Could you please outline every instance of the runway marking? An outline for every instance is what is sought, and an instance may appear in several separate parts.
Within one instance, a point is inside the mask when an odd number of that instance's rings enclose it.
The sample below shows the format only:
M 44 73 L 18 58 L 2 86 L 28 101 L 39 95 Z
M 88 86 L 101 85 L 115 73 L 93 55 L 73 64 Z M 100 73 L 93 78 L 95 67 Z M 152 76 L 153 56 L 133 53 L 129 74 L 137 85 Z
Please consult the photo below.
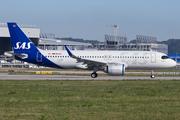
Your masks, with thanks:
M 153 79 L 151 79 L 150 77 L 146 77 L 130 76 L 100 76 L 96 78 L 92 78 L 89 76 L 83 76 L 67 75 L 8 75 L 8 73 L 0 73 L 0 80 L 180 80 L 180 77 L 156 77 Z

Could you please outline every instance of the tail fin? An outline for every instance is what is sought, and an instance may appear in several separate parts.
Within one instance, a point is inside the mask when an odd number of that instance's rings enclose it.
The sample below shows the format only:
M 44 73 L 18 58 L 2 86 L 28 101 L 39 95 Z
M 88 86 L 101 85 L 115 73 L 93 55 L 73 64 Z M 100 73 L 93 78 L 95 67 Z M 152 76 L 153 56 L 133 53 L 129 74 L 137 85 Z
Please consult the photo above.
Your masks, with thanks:
M 10 35 L 13 48 L 14 52 L 15 53 L 8 52 L 8 54 L 10 54 L 14 56 L 15 56 L 15 58 L 19 60 L 24 61 L 31 63 L 40 65 L 45 66 L 51 67 L 62 68 L 51 61 L 44 56 L 39 49 L 36 48 L 36 47 L 31 41 L 24 33 L 19 27 L 16 23 L 7 23 L 8 25 Z
M 30 52 L 36 52 L 39 50 L 36 47 L 31 41 L 24 33 L 19 27 L 16 23 L 7 23 L 8 25 L 9 31 L 11 38 L 12 45 L 13 47 L 14 53 L 23 54 L 21 53 L 25 54 L 28 54 Z

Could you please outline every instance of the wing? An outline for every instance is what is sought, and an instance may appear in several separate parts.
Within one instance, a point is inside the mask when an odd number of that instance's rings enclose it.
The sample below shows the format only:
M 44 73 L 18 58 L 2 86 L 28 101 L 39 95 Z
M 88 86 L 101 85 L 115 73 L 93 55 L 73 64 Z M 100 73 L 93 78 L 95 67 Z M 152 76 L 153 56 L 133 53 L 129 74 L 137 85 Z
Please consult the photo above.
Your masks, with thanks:
M 64 45 L 70 57 L 76 59 L 77 61 L 77 63 L 83 62 L 82 66 L 83 65 L 87 64 L 87 67 L 90 68 L 95 66 L 102 70 L 103 69 L 107 66 L 108 63 L 103 61 L 92 60 L 78 57 L 73 54 L 67 47 L 68 46 Z

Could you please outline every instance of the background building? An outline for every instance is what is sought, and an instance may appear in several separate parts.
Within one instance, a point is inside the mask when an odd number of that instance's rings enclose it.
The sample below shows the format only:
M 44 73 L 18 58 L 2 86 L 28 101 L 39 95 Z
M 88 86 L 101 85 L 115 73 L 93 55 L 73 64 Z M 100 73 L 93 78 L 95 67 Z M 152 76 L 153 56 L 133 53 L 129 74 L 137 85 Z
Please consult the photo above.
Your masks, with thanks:
M 69 49 L 73 50 L 77 49 L 75 50 L 84 50 L 90 46 L 92 46 L 92 44 L 90 43 L 78 42 L 63 40 L 61 40 L 53 38 L 40 38 L 38 48 L 45 50 L 65 50 L 64 45 L 67 45 Z
M 180 63 L 180 54 L 168 54 L 168 57 L 174 60 L 178 63 Z
M 127 43 L 127 39 L 125 35 L 124 37 L 121 36 L 115 36 L 109 35 L 105 35 L 105 40 L 104 44 L 95 44 L 95 47 L 100 50 L 119 50 L 134 51 L 132 50 L 137 51 L 154 51 L 161 52 L 167 54 L 168 54 L 168 45 L 164 44 L 158 44 L 156 40 L 158 39 L 155 37 L 145 36 L 141 35 L 137 35 L 136 38 L 135 42 L 133 43 Z

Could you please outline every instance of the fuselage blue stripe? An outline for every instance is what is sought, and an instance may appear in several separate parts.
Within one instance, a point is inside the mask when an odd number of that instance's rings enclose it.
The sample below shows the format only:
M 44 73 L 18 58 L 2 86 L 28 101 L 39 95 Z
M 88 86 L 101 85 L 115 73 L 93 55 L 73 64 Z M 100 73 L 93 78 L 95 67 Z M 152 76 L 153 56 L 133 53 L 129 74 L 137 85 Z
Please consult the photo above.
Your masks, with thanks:
M 122 64 L 122 75 L 124 75 L 124 64 Z

